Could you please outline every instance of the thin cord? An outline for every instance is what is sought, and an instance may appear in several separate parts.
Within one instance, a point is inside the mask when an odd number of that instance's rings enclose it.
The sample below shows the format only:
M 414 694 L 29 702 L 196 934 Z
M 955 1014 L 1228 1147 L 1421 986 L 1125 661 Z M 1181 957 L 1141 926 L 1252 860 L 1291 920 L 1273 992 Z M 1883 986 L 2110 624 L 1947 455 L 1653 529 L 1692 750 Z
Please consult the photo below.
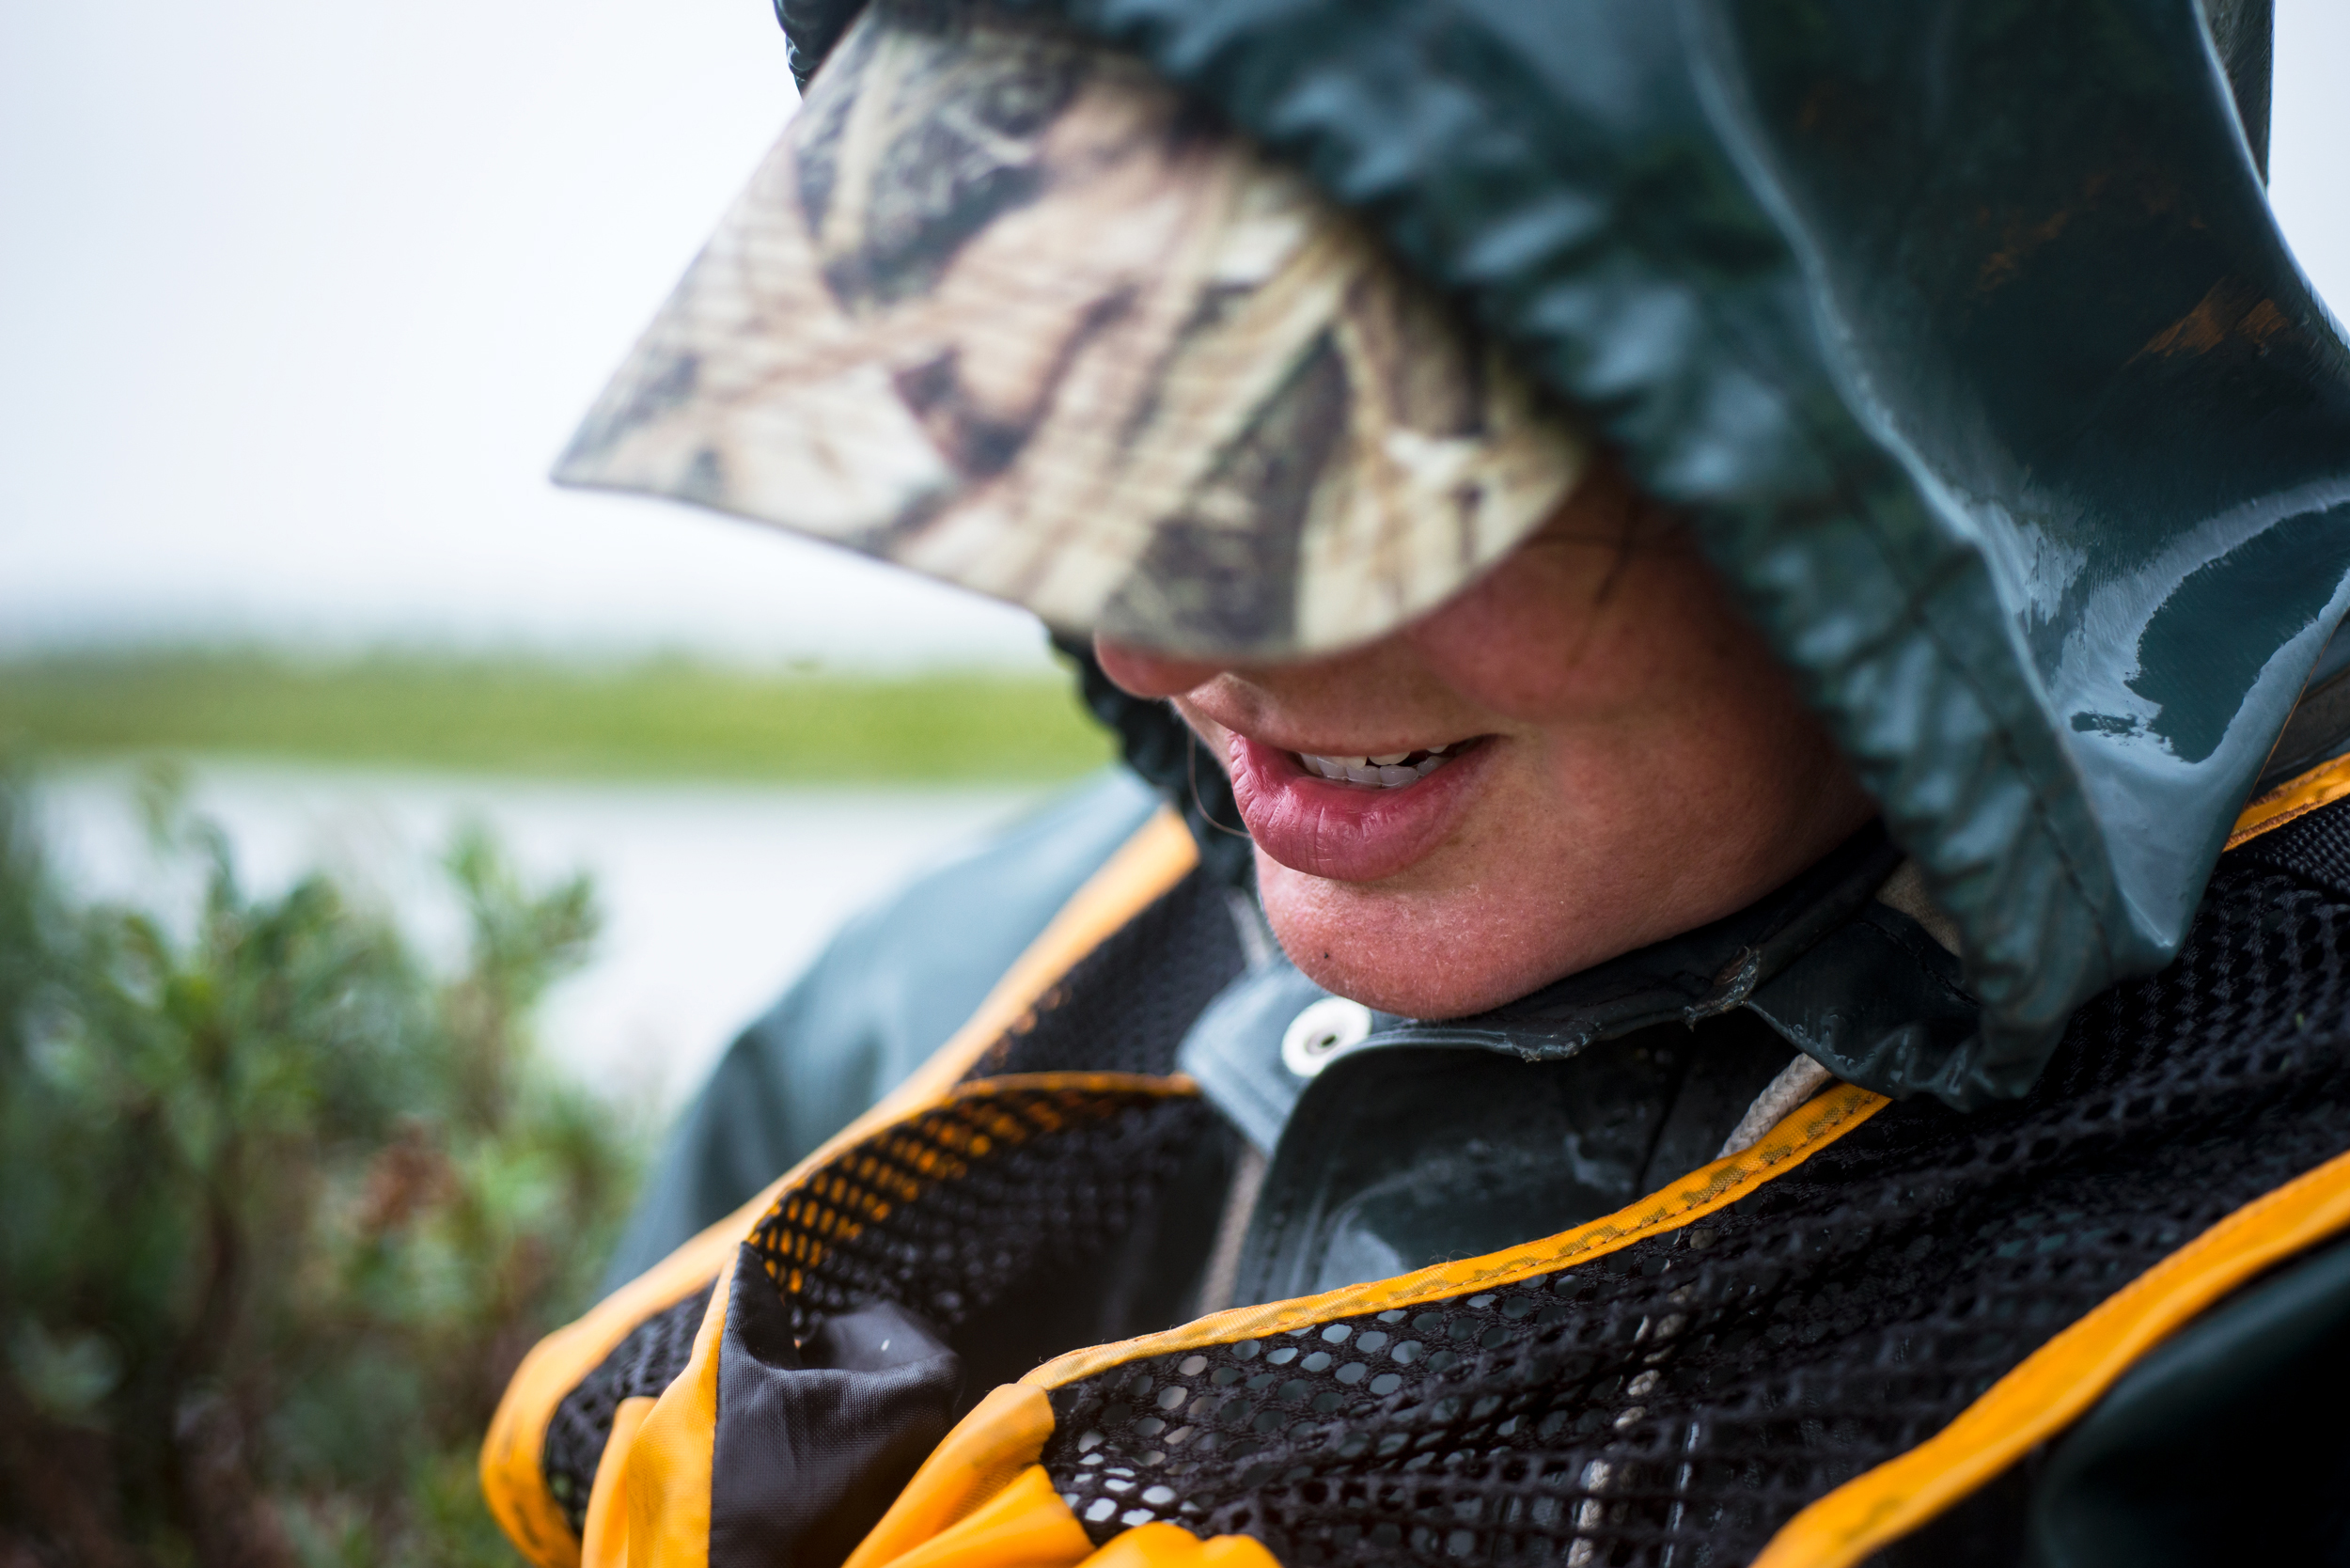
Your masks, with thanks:
M 1244 1245 L 1261 1195 L 1269 1162 L 1266 1153 L 1244 1140 L 1228 1189 L 1202 1283 L 1197 1311 L 1199 1316 L 1221 1310 L 1234 1305 Z
M 1828 1069 L 1807 1055 L 1799 1054 L 1760 1093 L 1725 1141 L 1716 1158 L 1723 1158 L 1745 1151 L 1756 1143 L 1783 1119 L 1812 1097 L 1833 1075 Z
M 1186 757 L 1190 792 L 1197 810 L 1201 820 L 1211 826 L 1232 837 L 1246 839 L 1249 837 L 1245 827 L 1238 829 L 1229 827 L 1217 821 L 1205 806 L 1199 792 L 1197 769 L 1197 758 L 1203 748 L 1197 736 L 1186 730 Z

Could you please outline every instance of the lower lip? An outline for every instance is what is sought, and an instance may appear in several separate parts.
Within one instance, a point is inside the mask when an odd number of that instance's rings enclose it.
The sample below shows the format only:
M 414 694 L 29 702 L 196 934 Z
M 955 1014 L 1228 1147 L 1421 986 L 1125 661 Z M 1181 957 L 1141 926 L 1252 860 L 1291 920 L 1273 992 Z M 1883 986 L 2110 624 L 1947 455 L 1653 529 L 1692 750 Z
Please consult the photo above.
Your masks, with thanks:
M 1336 782 L 1308 772 L 1295 755 L 1234 734 L 1230 750 L 1234 795 L 1255 844 L 1279 864 L 1310 876 L 1350 883 L 1372 883 L 1407 870 L 1444 842 L 1465 808 L 1493 748 L 1479 743 L 1412 784 L 1387 790 Z

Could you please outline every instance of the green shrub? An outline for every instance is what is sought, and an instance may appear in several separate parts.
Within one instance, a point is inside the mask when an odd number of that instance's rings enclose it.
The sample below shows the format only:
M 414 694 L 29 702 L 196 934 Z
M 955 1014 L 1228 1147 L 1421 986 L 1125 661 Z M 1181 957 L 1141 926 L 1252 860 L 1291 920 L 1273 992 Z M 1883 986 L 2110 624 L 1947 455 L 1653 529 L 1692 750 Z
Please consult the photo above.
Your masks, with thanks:
M 275 899 L 249 895 L 217 830 L 158 813 L 158 846 L 202 870 L 206 888 L 192 924 L 137 909 L 76 906 L 44 872 L 19 788 L 0 788 L 0 1561 L 81 1565 L 513 1563 L 473 1484 L 474 1450 L 506 1378 L 532 1341 L 581 1307 L 638 1171 L 639 1131 L 600 1098 L 559 1079 L 534 1053 L 528 1019 L 549 984 L 585 960 L 598 921 L 586 880 L 527 889 L 478 831 L 462 835 L 446 863 L 471 917 L 470 956 L 455 979 L 434 975 L 392 926 L 315 875 Z

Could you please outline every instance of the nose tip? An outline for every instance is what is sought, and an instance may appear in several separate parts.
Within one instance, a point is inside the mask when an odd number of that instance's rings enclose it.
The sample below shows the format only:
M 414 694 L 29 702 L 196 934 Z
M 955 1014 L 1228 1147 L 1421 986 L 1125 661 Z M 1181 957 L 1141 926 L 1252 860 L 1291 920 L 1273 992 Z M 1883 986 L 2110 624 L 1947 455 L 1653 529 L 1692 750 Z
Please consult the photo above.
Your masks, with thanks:
M 1195 689 L 1222 672 L 1223 666 L 1212 662 L 1173 656 L 1119 642 L 1096 634 L 1093 644 L 1095 658 L 1111 681 L 1133 696 L 1147 698 L 1173 697 Z

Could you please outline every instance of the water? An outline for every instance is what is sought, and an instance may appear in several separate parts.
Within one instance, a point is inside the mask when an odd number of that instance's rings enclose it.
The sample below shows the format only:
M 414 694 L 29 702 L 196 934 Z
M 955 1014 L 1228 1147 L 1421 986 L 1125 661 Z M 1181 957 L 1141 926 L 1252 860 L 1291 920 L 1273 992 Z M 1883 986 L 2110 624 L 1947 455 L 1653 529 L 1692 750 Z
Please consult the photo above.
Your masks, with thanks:
M 538 782 L 379 771 L 206 762 L 190 771 L 189 805 L 225 828 L 248 889 L 275 893 L 309 869 L 324 868 L 392 912 L 436 962 L 453 963 L 462 937 L 462 915 L 435 863 L 462 822 L 484 821 L 529 877 L 541 881 L 576 870 L 592 874 L 606 924 L 594 964 L 549 996 L 541 1035 L 559 1062 L 606 1090 L 673 1106 L 694 1089 L 733 1033 L 775 998 L 848 915 L 1050 794 L 1050 788 L 760 787 Z M 78 894 L 184 912 L 197 890 L 190 879 L 161 872 L 140 824 L 137 772 L 126 766 L 55 770 L 36 785 L 35 808 L 59 875 Z

